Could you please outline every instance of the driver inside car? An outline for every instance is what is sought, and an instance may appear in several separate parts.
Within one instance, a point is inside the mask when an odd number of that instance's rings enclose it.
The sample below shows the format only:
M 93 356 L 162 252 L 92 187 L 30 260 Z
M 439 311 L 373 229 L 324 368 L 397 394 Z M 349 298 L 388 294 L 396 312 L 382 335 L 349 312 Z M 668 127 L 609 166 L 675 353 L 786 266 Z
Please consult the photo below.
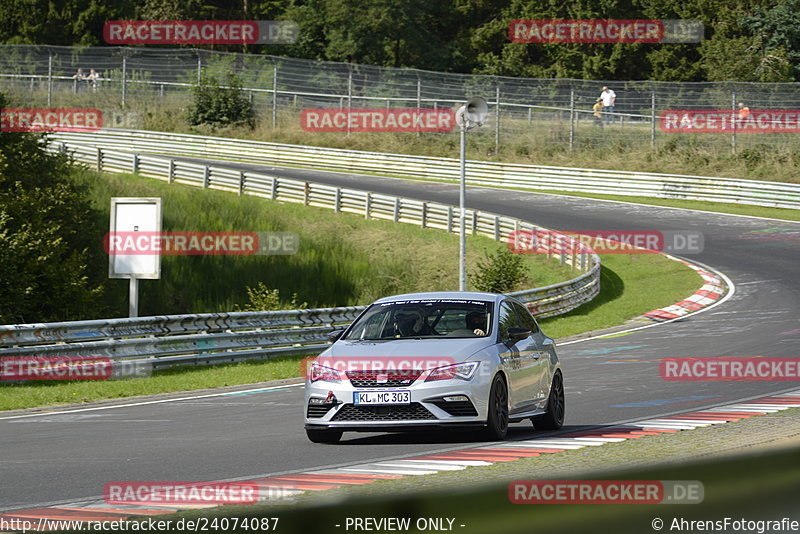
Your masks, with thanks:
M 410 337 L 424 334 L 423 333 L 424 319 L 418 311 L 411 310 L 407 311 L 402 311 L 395 316 L 395 321 L 394 325 L 395 331 L 395 337 Z
M 466 315 L 466 328 L 472 332 L 475 336 L 482 336 L 486 335 L 486 330 L 487 314 L 480 312 L 472 312 Z

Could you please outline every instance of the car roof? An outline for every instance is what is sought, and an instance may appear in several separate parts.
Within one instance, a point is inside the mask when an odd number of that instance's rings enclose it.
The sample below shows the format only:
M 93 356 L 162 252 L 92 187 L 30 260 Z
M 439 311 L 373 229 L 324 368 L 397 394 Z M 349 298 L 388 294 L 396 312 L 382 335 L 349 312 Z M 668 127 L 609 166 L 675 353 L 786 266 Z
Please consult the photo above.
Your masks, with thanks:
M 451 291 L 447 292 L 429 292 L 411 293 L 389 296 L 378 299 L 374 303 L 383 303 L 396 301 L 422 299 L 459 299 L 483 301 L 498 302 L 508 297 L 505 295 L 483 292 L 472 292 Z

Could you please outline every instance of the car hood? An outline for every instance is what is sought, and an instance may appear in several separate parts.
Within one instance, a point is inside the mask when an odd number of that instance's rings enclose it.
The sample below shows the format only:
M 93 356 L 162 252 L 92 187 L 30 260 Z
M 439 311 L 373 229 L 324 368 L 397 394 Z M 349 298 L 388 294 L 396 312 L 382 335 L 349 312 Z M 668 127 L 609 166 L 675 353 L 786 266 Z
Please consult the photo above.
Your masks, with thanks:
M 398 359 L 418 361 L 433 360 L 449 360 L 453 363 L 459 363 L 465 361 L 478 352 L 495 344 L 493 337 L 474 339 L 445 338 L 431 339 L 407 339 L 372 341 L 352 341 L 342 340 L 338 341 L 323 353 L 320 358 L 337 360 L 377 358 Z

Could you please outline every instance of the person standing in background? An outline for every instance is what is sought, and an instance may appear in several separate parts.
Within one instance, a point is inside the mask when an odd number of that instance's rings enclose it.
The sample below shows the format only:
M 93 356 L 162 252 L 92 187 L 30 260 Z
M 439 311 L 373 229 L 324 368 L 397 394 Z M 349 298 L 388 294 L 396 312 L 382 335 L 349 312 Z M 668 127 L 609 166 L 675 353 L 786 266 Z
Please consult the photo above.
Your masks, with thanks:
M 88 83 L 92 90 L 92 92 L 96 92 L 99 78 L 99 73 L 97 73 L 95 69 L 90 69 L 90 74 L 86 78 L 87 83 Z
M 739 126 L 748 119 L 750 115 L 750 109 L 742 102 L 738 102 L 738 120 Z
M 603 126 L 602 113 L 603 107 L 602 98 L 597 98 L 595 103 L 593 106 L 594 125 L 598 125 L 602 130 Z
M 607 125 L 612 119 L 611 115 L 614 113 L 616 96 L 615 92 L 606 86 L 604 86 L 601 93 L 600 98 L 602 102 Z

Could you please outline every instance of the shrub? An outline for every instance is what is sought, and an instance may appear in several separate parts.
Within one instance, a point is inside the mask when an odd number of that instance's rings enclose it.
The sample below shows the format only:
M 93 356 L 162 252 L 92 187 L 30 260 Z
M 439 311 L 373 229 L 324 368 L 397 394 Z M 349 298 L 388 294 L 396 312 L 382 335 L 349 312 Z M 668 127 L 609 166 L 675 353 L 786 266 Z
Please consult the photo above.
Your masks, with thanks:
M 251 128 L 255 127 L 255 112 L 254 107 L 242 90 L 240 80 L 232 73 L 228 73 L 226 86 L 220 85 L 214 76 L 205 75 L 201 78 L 200 83 L 193 88 L 193 104 L 189 110 L 187 120 L 192 125 L 208 124 L 217 125 L 245 125 Z
M 270 289 L 262 282 L 258 282 L 257 288 L 247 287 L 248 303 L 241 311 L 266 311 L 290 309 L 303 309 L 309 307 L 307 302 L 299 303 L 297 293 L 293 294 L 291 300 L 287 303 L 283 303 L 280 297 L 280 293 L 278 289 Z
M 526 280 L 526 270 L 523 259 L 520 255 L 514 254 L 506 248 L 501 248 L 492 253 L 486 253 L 483 259 L 479 260 L 476 271 L 472 273 L 473 285 L 477 290 L 495 293 L 503 293 L 513 290 Z

